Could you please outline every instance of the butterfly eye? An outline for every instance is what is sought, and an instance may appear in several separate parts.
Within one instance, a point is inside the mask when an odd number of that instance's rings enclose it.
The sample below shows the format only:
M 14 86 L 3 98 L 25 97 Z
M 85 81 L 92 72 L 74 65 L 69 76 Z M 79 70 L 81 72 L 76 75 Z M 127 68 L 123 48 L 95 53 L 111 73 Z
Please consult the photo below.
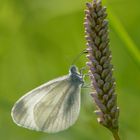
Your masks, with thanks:
M 77 69 L 76 66 L 72 65 L 74 66 L 71 66 L 70 71 L 71 74 L 73 74 L 77 73 Z

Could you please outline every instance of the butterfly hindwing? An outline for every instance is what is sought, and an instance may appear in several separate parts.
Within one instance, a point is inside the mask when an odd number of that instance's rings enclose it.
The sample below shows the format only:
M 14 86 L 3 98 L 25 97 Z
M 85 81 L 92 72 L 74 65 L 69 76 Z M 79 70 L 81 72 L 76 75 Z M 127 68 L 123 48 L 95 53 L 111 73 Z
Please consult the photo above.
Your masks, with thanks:
M 12 110 L 12 117 L 15 123 L 23 127 L 34 130 L 48 132 L 52 133 L 60 131 L 66 129 L 72 125 L 73 124 L 74 124 L 78 117 L 80 109 L 80 85 L 76 85 L 71 82 L 69 77 L 68 75 L 63 77 L 62 77 L 51 81 L 37 88 L 26 94 L 17 101 L 14 106 Z
M 41 131 L 53 133 L 56 132 L 61 131 L 68 128 L 69 127 L 73 124 L 74 124 L 78 117 L 80 109 L 80 87 L 71 83 L 69 79 L 67 79 L 63 81 L 53 89 L 40 100 L 41 101 L 37 103 L 34 108 L 34 117 L 36 125 L 38 126 Z

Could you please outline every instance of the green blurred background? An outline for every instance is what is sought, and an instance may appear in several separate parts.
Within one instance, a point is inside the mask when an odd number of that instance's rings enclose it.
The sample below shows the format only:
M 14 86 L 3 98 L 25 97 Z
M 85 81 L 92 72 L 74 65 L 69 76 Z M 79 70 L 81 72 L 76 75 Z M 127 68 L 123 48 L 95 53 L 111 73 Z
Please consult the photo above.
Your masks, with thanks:
M 28 91 L 49 80 L 68 73 L 68 70 L 73 60 L 86 46 L 84 36 L 84 27 L 83 27 L 85 3 L 88 0 L 6 0 L 0 0 L 0 140 L 98 140 L 112 140 L 112 136 L 109 131 L 98 124 L 96 120 L 96 115 L 92 112 L 95 108 L 87 90 L 83 90 L 82 95 L 82 103 L 80 117 L 74 126 L 63 132 L 56 134 L 49 134 L 32 131 L 19 127 L 13 123 L 10 113 L 13 105 L 18 98 Z M 107 6 L 108 10 L 110 25 L 110 29 L 111 49 L 113 57 L 112 64 L 113 62 L 115 68 L 114 75 L 116 79 L 117 87 L 116 91 L 118 95 L 118 103 L 120 107 L 120 134 L 122 139 L 129 140 L 140 140 L 140 51 L 139 53 L 140 47 L 140 0 L 103 0 L 103 4 Z M 86 59 L 83 55 L 76 64 L 79 68 L 85 66 Z

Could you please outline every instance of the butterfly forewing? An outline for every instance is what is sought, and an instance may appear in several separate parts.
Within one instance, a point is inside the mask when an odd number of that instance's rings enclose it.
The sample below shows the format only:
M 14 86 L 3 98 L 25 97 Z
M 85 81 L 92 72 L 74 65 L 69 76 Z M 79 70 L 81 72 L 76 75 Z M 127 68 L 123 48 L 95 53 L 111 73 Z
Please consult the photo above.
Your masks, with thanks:
M 36 125 L 35 121 L 34 120 L 34 116 L 33 111 L 34 107 L 37 103 L 38 102 L 47 94 L 54 88 L 62 81 L 68 78 L 66 77 L 68 76 L 63 76 L 65 77 L 58 78 L 47 83 L 33 90 L 26 94 L 17 101 L 13 107 L 12 110 L 11 114 L 14 122 L 18 125 L 23 127 L 35 130 L 39 130 L 39 129 Z

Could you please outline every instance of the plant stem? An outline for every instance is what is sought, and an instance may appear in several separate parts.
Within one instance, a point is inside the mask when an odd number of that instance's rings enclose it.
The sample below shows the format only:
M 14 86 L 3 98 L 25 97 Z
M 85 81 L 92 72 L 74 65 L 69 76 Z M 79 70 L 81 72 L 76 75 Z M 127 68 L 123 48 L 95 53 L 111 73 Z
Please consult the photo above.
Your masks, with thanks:
M 120 140 L 120 138 L 118 134 L 118 131 L 112 131 L 113 137 L 114 135 L 114 140 Z

